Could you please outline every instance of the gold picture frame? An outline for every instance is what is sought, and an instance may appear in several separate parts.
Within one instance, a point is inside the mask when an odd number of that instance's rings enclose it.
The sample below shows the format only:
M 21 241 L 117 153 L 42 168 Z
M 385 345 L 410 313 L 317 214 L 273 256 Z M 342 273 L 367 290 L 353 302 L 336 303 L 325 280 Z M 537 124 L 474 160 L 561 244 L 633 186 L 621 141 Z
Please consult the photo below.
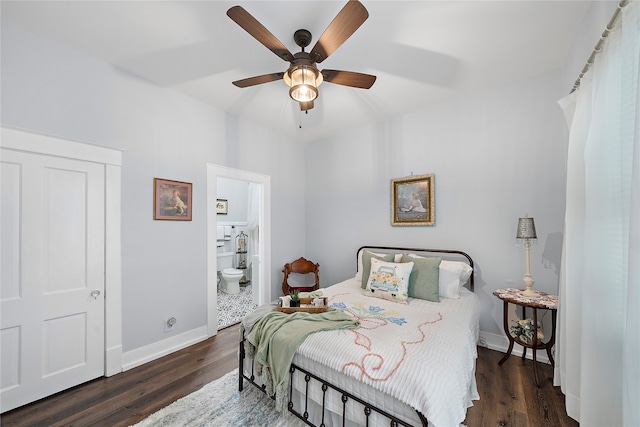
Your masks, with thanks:
M 433 226 L 435 223 L 435 174 L 426 174 L 394 179 L 391 180 L 391 224 L 394 226 Z
M 227 215 L 228 213 L 228 200 L 226 199 L 217 199 L 216 204 L 216 213 L 222 215 Z
M 154 220 L 167 220 L 192 221 L 192 183 L 156 178 L 154 178 Z

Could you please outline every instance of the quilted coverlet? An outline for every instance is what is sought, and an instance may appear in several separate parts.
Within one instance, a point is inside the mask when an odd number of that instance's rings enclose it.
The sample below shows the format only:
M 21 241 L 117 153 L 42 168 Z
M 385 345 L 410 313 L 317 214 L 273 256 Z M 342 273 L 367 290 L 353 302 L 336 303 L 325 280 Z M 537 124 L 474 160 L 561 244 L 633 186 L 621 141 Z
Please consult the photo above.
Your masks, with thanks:
M 411 300 L 407 305 L 362 295 L 358 280 L 350 279 L 322 290 L 324 296 L 329 297 L 329 306 L 343 310 L 360 322 L 360 328 L 349 330 L 320 332 L 310 335 L 298 349 L 298 354 L 320 365 L 332 369 L 390 395 L 424 414 L 432 425 L 438 427 L 458 426 L 465 418 L 467 408 L 472 405 L 471 401 L 479 398 L 474 377 L 477 354 L 476 343 L 478 335 L 478 299 L 474 294 L 465 290 L 459 299 L 444 299 L 438 303 L 417 299 Z

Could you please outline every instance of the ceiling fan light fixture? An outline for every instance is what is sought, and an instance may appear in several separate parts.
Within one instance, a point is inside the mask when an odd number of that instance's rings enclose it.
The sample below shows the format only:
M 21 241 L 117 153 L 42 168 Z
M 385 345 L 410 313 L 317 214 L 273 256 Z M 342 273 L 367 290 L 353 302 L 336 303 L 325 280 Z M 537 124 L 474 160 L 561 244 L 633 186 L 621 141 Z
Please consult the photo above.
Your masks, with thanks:
M 300 65 L 291 68 L 285 73 L 284 80 L 290 88 L 289 93 L 291 98 L 298 102 L 306 103 L 315 100 L 318 95 L 317 87 L 323 82 L 322 74 L 314 67 L 306 65 Z

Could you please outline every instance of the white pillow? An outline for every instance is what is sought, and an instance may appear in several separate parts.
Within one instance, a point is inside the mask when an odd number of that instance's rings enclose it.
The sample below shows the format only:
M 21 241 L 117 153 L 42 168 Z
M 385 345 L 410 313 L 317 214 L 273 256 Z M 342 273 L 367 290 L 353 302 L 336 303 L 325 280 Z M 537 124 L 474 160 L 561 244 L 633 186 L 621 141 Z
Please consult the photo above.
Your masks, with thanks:
M 362 292 L 366 295 L 388 300 L 395 302 L 406 304 L 408 296 L 408 288 L 409 278 L 414 264 L 413 262 L 403 263 L 395 263 L 382 261 L 375 258 L 371 258 L 371 269 L 368 281 L 366 287 Z
M 439 296 L 446 298 L 459 298 L 459 293 L 462 286 L 466 283 L 473 271 L 473 269 L 467 264 L 463 262 L 442 260 L 439 269 Z

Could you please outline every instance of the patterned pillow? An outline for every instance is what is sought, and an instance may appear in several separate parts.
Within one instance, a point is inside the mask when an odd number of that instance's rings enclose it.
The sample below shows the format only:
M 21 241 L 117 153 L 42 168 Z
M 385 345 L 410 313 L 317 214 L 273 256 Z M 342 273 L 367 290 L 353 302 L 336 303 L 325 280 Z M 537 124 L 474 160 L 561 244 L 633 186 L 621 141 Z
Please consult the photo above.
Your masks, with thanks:
M 406 304 L 408 295 L 408 286 L 409 280 L 414 263 L 413 262 L 403 263 L 397 263 L 382 261 L 375 258 L 371 258 L 371 268 L 366 287 L 362 292 L 366 295 L 388 300 L 395 302 Z
M 369 277 L 371 266 L 371 259 L 377 259 L 392 262 L 390 261 L 394 261 L 394 254 L 378 254 L 374 253 L 364 250 L 362 256 L 362 266 L 358 272 L 362 272 L 360 280 L 362 281 L 361 284 L 362 289 L 366 288 Z

